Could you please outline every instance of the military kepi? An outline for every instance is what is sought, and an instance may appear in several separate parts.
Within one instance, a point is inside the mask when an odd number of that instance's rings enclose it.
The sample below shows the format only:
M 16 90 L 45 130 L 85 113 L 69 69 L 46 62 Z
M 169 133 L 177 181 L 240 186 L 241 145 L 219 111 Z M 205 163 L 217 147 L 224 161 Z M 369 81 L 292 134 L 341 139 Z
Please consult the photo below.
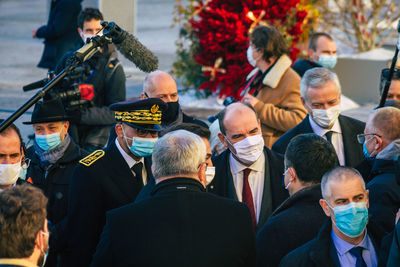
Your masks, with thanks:
M 162 112 L 166 110 L 167 106 L 165 102 L 158 98 L 146 98 L 148 99 L 134 100 L 130 100 L 122 102 L 115 103 L 110 105 L 110 109 L 115 112 L 115 118 L 117 122 L 121 122 L 126 124 L 134 128 L 146 130 L 150 130 L 159 131 L 161 130 L 160 123 L 161 125 Z

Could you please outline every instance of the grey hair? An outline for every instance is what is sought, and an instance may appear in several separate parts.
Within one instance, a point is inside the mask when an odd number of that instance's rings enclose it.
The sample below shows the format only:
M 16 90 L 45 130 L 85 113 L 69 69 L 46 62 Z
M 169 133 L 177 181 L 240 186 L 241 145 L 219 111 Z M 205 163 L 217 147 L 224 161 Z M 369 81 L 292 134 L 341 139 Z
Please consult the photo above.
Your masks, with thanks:
M 330 183 L 335 182 L 352 179 L 360 179 L 362 183 L 363 189 L 365 190 L 366 188 L 364 180 L 358 170 L 355 169 L 350 167 L 338 166 L 325 173 L 322 178 L 321 183 L 321 190 L 323 198 L 327 201 L 329 201 L 331 194 Z
M 152 86 L 151 82 L 152 84 L 150 77 L 149 79 L 149 75 L 146 75 L 146 76 L 143 83 L 143 92 L 148 93 L 150 93 L 152 90 Z M 150 97 L 149 95 L 148 97 Z
M 155 144 L 152 156 L 152 169 L 155 179 L 163 177 L 177 175 L 197 175 L 198 168 L 201 163 L 205 161 L 206 155 L 206 147 L 204 141 L 197 135 L 185 130 L 177 130 L 166 134 L 157 140 Z
M 301 94 L 304 100 L 308 100 L 307 96 L 307 92 L 308 88 L 312 87 L 313 88 L 320 88 L 326 84 L 327 82 L 332 81 L 334 82 L 338 89 L 338 93 L 341 94 L 341 86 L 337 75 L 333 72 L 328 69 L 324 68 L 314 68 L 305 72 L 305 73 L 300 82 L 300 86 Z

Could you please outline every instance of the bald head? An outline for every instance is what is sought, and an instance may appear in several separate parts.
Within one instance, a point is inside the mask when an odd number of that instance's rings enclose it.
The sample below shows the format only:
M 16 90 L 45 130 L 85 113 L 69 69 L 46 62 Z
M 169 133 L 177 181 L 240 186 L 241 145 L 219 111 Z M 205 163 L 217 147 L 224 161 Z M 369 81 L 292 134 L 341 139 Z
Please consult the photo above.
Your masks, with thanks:
M 393 141 L 400 138 L 400 110 L 396 108 L 392 107 L 384 107 L 378 109 L 371 113 L 367 121 L 366 128 L 368 132 L 375 133 L 381 135 L 386 144 L 387 145 Z
M 143 86 L 143 91 L 142 98 L 159 98 L 166 102 L 174 102 L 178 101 L 177 86 L 175 81 L 172 76 L 167 73 L 163 71 L 158 70 L 153 72 L 152 72 L 145 78 Z
M 241 124 L 242 120 L 247 121 L 251 123 L 257 123 L 258 119 L 255 111 L 252 106 L 245 103 L 240 102 L 236 102 L 228 106 L 218 114 L 219 124 L 222 135 L 226 135 L 226 130 L 233 130 L 230 128 L 238 128 Z
M 351 181 L 356 180 L 360 185 L 363 190 L 365 190 L 365 183 L 360 173 L 355 169 L 348 167 L 344 167 L 340 166 L 332 169 L 323 175 L 321 182 L 321 189 L 323 198 L 328 202 L 332 196 L 332 189 L 333 185 L 340 188 L 340 184 Z

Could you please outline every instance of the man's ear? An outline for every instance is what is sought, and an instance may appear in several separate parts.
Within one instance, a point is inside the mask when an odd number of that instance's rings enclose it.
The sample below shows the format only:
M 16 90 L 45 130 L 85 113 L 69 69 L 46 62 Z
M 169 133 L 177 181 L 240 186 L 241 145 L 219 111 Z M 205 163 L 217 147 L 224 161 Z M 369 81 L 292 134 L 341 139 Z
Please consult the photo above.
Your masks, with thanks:
M 118 137 L 122 138 L 123 137 L 122 124 L 118 123 L 115 125 L 115 131 Z
M 308 56 L 309 60 L 313 61 L 317 61 L 315 59 L 315 51 L 311 49 L 308 49 Z
M 77 30 L 79 35 L 82 36 L 82 32 L 83 32 L 81 28 L 78 27 Z
M 218 137 L 221 143 L 224 144 L 225 147 L 228 148 L 228 144 L 225 139 L 224 135 L 220 132 L 218 133 Z
M 69 121 L 65 121 L 64 125 L 65 131 L 65 133 L 68 133 L 68 130 L 70 125 Z
M 366 190 L 365 192 L 366 194 L 367 208 L 369 208 L 369 190 Z
M 327 200 L 321 199 L 320 198 L 319 203 L 323 210 L 326 215 L 326 216 L 330 217 L 331 215 L 329 207 L 326 201 Z
M 206 173 L 205 175 L 206 167 L 207 167 L 206 164 L 201 164 L 201 165 L 198 171 L 198 177 L 201 184 L 205 187 L 206 187 Z

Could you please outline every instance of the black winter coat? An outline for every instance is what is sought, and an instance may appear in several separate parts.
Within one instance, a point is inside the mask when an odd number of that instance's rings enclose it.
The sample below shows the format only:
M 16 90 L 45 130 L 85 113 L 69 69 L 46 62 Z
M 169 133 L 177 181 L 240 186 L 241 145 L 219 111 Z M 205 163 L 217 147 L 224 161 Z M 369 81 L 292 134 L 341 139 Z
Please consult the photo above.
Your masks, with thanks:
M 40 61 L 38 67 L 54 70 L 57 63 L 68 51 L 79 49 L 82 40 L 78 33 L 77 28 L 78 28 L 77 21 L 78 14 L 81 10 L 81 0 L 51 0 L 51 7 L 47 25 L 42 26 L 37 30 L 36 35 L 39 38 L 44 38 L 45 47 Z
M 28 181 L 32 181 L 33 184 L 43 190 L 44 193 L 48 199 L 47 216 L 48 219 L 51 223 L 51 234 L 50 243 L 52 250 L 58 251 L 63 249 L 65 245 L 63 235 L 65 230 L 65 226 L 67 211 L 70 179 L 74 168 L 80 159 L 86 156 L 86 152 L 82 151 L 71 139 L 71 141 L 63 156 L 47 171 L 41 166 L 39 158 L 35 152 L 33 145 L 27 151 L 27 158 L 31 159 L 31 161 L 26 176 Z
M 67 257 L 63 259 L 63 263 L 67 266 L 88 266 L 90 263 L 101 233 L 105 224 L 106 212 L 130 203 L 134 202 L 137 195 L 142 187 L 142 181 L 136 178 L 118 149 L 114 141 L 111 145 L 104 150 L 98 150 L 79 162 L 73 173 L 71 180 L 68 211 L 67 231 L 68 235 L 68 252 Z M 149 162 L 145 159 L 145 166 L 148 180 L 152 177 Z
M 330 217 L 323 225 L 318 233 L 317 237 L 291 252 L 283 258 L 279 266 L 284 267 L 340 267 L 339 258 L 338 258 L 336 249 L 331 237 L 332 223 Z M 369 236 L 372 240 L 378 259 L 378 267 L 380 260 L 380 249 L 381 241 L 385 234 L 383 230 L 371 220 L 367 223 L 367 231 Z
M 255 240 L 250 213 L 246 205 L 204 192 L 204 187 L 197 181 L 191 178 L 173 178 L 161 182 L 156 185 L 153 197 L 145 201 L 125 206 L 107 213 L 107 221 L 95 254 L 91 266 L 184 266 L 196 267 L 201 266 L 216 267 L 227 266 L 232 267 L 239 266 L 248 267 L 255 266 L 256 257 Z
M 326 216 L 318 202 L 322 197 L 320 184 L 316 184 L 301 190 L 297 192 L 282 203 L 274 212 L 257 234 L 257 244 L 258 266 L 278 266 L 281 260 L 286 254 L 316 237 L 320 228 L 326 220 Z
M 394 160 L 375 159 L 372 169 L 371 174 L 372 179 L 370 181 L 367 185 L 367 189 L 369 189 L 369 213 L 371 214 L 371 218 L 379 225 L 385 229 L 385 231 L 389 232 L 393 231 L 395 224 L 395 220 L 396 214 L 400 207 L 400 181 L 396 179 Z

